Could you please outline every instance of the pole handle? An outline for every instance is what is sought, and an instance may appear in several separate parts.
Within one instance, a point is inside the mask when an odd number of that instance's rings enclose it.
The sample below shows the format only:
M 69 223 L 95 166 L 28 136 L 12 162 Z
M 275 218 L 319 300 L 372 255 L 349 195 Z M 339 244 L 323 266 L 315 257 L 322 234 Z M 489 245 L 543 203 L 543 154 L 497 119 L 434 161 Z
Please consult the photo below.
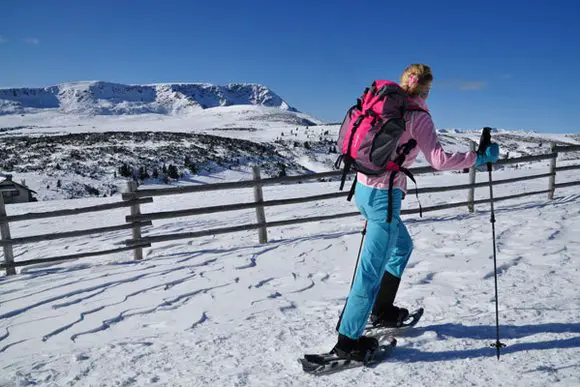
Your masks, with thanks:
M 480 140 L 479 146 L 477 152 L 478 154 L 482 155 L 484 154 L 486 149 L 491 143 L 491 130 L 493 130 L 489 127 L 484 127 L 482 130 L 482 134 Z

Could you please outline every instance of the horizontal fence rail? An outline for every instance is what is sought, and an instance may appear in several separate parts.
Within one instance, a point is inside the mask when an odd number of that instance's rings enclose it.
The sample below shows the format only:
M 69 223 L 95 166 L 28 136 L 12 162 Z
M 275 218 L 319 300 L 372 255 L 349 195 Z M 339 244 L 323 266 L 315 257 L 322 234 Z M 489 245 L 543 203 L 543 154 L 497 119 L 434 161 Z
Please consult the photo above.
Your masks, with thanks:
M 122 201 L 78 208 L 13 215 L 6 214 L 3 198 L 0 195 L 0 247 L 4 252 L 4 263 L 0 262 L 0 269 L 6 269 L 7 274 L 16 274 L 15 267 L 72 260 L 133 250 L 136 261 L 143 258 L 142 249 L 150 247 L 154 243 L 247 231 L 258 230 L 259 243 L 267 243 L 267 228 L 361 216 L 359 211 L 308 217 L 271 221 L 266 220 L 264 208 L 343 198 L 348 195 L 348 190 L 293 198 L 264 200 L 262 188 L 266 186 L 301 183 L 307 181 L 339 178 L 343 171 L 331 171 L 306 175 L 278 177 L 261 179 L 259 167 L 253 167 L 253 180 L 201 185 L 139 190 L 135 181 L 128 181 L 126 192 L 122 194 Z M 131 231 L 133 237 L 121 241 L 120 246 L 115 248 L 50 257 L 30 259 L 14 262 L 12 246 L 39 242 L 106 233 L 115 231 Z M 107 211 L 129 207 L 130 214 L 124 216 L 126 224 L 89 229 L 13 238 L 10 234 L 9 223 L 60 217 L 64 217 L 95 212 Z M 549 153 L 501 160 L 493 166 L 509 165 L 542 161 L 549 161 L 549 172 L 492 181 L 493 186 L 539 179 L 548 179 L 548 189 L 513 194 L 494 198 L 493 202 L 546 194 L 551 200 L 556 189 L 580 185 L 580 181 L 556 182 L 556 172 L 579 170 L 580 165 L 556 166 L 557 154 L 569 152 L 580 152 L 580 145 L 566 146 L 551 144 Z M 142 228 L 152 226 L 154 220 L 169 219 L 251 209 L 255 209 L 258 222 L 248 224 L 194 231 L 142 236 Z M 141 205 L 153 203 L 155 196 L 175 195 L 234 189 L 252 188 L 254 192 L 254 201 L 187 209 L 141 213 Z M 462 207 L 467 207 L 471 213 L 476 205 L 490 203 L 490 199 L 474 199 L 474 189 L 490 186 L 488 182 L 475 183 L 476 168 L 472 167 L 469 174 L 469 183 L 447 186 L 418 188 L 417 193 L 441 193 L 465 190 L 467 194 L 467 201 L 440 204 L 422 208 L 424 213 Z M 442 172 L 427 166 L 409 169 L 415 175 Z M 401 210 L 402 216 L 420 213 L 418 208 Z M 475 149 L 475 143 L 471 143 L 471 149 Z
M 0 241 L 0 246 L 11 245 L 24 244 L 45 241 L 49 241 L 67 238 L 98 234 L 130 229 L 136 226 L 133 222 L 130 224 L 127 224 L 90 229 L 72 231 L 66 232 L 47 234 L 38 235 L 18 238 L 14 238 Z M 148 221 L 139 223 L 142 226 L 151 226 L 153 222 Z
M 571 166 L 565 166 L 557 167 L 556 166 L 555 171 L 565 171 L 569 170 L 580 169 L 580 165 L 569 165 Z
M 510 165 L 514 164 L 534 162 L 553 159 L 557 157 L 557 153 L 548 153 L 550 154 L 539 155 L 525 156 L 517 158 L 505 159 L 499 160 L 493 164 L 495 165 Z
M 463 207 L 467 206 L 470 202 L 466 200 L 465 202 L 451 203 L 422 208 L 421 212 L 428 212 L 454 208 Z M 535 191 L 531 192 L 523 193 L 500 197 L 494 197 L 493 201 L 495 202 L 536 195 L 541 194 L 545 194 L 549 192 L 549 190 L 542 190 L 540 191 Z M 421 211 L 418 209 L 411 209 L 407 210 L 402 210 L 400 214 L 415 214 Z M 492 199 L 479 199 L 472 202 L 475 204 L 479 204 L 490 203 Z M 489 183 L 486 184 L 489 186 Z
M 0 221 L 7 222 L 15 222 L 29 220 L 37 220 L 41 219 L 76 215 L 94 212 L 99 212 L 107 210 L 128 207 L 135 204 L 144 204 L 153 202 L 153 198 L 141 198 L 134 201 L 118 202 L 72 209 L 67 209 L 37 213 L 31 213 L 2 217 L 0 217 Z
M 252 202 L 199 208 L 161 212 L 143 214 L 136 216 L 127 216 L 126 219 L 129 222 L 175 218 L 177 217 L 192 216 L 213 213 L 235 211 L 256 208 L 260 206 L 269 207 L 318 201 L 343 197 L 348 196 L 348 192 L 336 192 L 338 193 L 325 194 L 296 198 L 264 201 L 260 203 Z
M 580 185 L 580 181 L 572 181 L 574 182 L 556 183 L 555 186 L 557 188 L 562 188 L 569 187 L 573 186 Z
M 555 146 L 554 148 L 555 152 L 560 153 L 571 152 L 575 152 L 580 151 L 580 145 L 567 145 L 565 146 Z
M 126 200 L 141 197 L 158 196 L 205 192 L 211 191 L 247 188 L 253 188 L 257 183 L 253 180 L 248 180 L 244 181 L 219 183 L 195 186 L 186 186 L 166 188 L 156 189 L 150 189 L 140 190 L 134 193 L 124 193 L 122 197 Z M 264 179 L 260 180 L 260 185 L 264 186 L 289 183 L 293 183 L 308 180 L 314 180 L 323 178 L 336 177 L 341 175 L 341 171 L 331 171 L 327 172 L 305 175 L 280 177 Z
M 458 185 L 439 187 L 432 187 L 420 188 L 417 190 L 419 194 L 424 193 L 437 193 L 468 189 L 485 187 L 489 187 L 489 182 L 482 182 L 480 183 Z M 533 180 L 552 176 L 555 174 L 549 173 L 543 174 L 526 176 L 515 178 L 496 180 L 492 181 L 493 186 L 523 181 Z
M 104 255 L 107 255 L 121 252 L 133 250 L 136 246 L 135 245 L 93 252 L 89 252 L 66 255 L 54 257 L 42 258 L 28 260 L 16 262 L 12 264 L 0 263 L 0 269 L 12 267 L 18 267 L 44 263 L 57 262 L 69 260 L 74 260 L 82 258 Z M 143 243 L 136 245 L 142 247 L 151 247 L 151 244 L 147 243 Z
M 336 219 L 360 215 L 359 211 L 346 213 L 305 218 L 293 219 L 278 221 L 267 222 L 263 224 L 258 223 L 227 227 L 193 232 L 178 233 L 172 234 L 145 237 L 140 240 L 149 243 L 153 243 L 183 239 L 191 239 L 203 236 L 210 236 L 230 233 L 235 232 L 259 229 L 263 227 L 274 227 L 313 222 L 317 222 L 325 220 Z M 134 241 L 128 239 L 125 243 L 129 244 Z

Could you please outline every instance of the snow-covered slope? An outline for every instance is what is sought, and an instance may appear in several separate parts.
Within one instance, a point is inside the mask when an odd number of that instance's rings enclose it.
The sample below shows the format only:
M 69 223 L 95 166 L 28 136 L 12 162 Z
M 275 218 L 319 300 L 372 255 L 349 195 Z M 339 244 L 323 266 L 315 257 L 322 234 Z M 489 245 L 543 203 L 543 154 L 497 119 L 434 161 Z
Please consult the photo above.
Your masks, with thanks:
M 181 177 L 178 182 L 171 179 L 170 184 L 196 184 L 200 182 L 216 182 L 222 179 L 250 179 L 252 165 L 261 165 L 263 177 L 330 171 L 337 157 L 336 140 L 338 127 L 322 125 L 306 126 L 260 120 L 244 111 L 244 106 L 217 108 L 225 121 L 235 116 L 245 117 L 248 121 L 239 121 L 239 126 L 211 128 L 212 123 L 220 122 L 219 114 L 205 121 L 169 120 L 123 120 L 118 117 L 106 124 L 94 120 L 95 128 L 85 121 L 84 126 L 68 126 L 61 123 L 51 127 L 38 126 L 13 129 L 0 134 L 0 174 L 11 174 L 17 182 L 23 180 L 36 192 L 38 200 L 47 200 L 116 194 L 126 183 L 118 169 L 126 164 L 133 172 L 133 176 L 139 178 L 139 169 L 144 168 L 144 185 L 161 183 L 163 166 L 175 165 Z M 494 134 L 494 140 L 500 144 L 501 158 L 549 153 L 549 142 L 554 141 L 561 145 L 578 144 L 579 136 L 500 131 Z M 478 141 L 480 131 L 463 131 L 458 133 L 440 133 L 441 142 L 447 151 L 467 151 L 469 140 Z M 566 160 L 580 158 L 579 152 L 560 154 L 559 165 Z M 186 130 L 192 122 L 209 127 L 199 130 Z M 417 167 L 427 163 L 421 154 L 417 160 Z M 513 165 L 505 168 L 528 168 L 528 165 Z M 154 178 L 156 169 L 158 177 Z
M 289 104 L 265 86 L 258 84 L 234 83 L 223 86 L 204 83 L 184 83 L 141 85 L 128 85 L 98 81 L 59 84 L 61 85 L 39 88 L 0 89 L 0 114 L 18 114 L 36 112 L 43 109 L 57 109 L 63 113 L 73 113 L 107 115 L 127 115 L 151 113 L 162 114 L 180 114 L 213 107 L 237 105 L 258 105 L 277 108 L 286 111 L 296 111 Z
M 391 359 L 371 369 L 356 369 L 318 378 L 304 374 L 296 360 L 306 352 L 328 351 L 336 341 L 335 325 L 349 288 L 364 221 L 358 217 L 268 229 L 269 244 L 258 245 L 256 231 L 155 244 L 146 250 L 144 261 L 133 261 L 129 252 L 91 258 L 73 262 L 29 267 L 16 277 L 0 277 L 0 386 L 237 386 L 241 387 L 302 386 L 338 387 L 367 386 L 454 386 L 575 387 L 580 385 L 580 280 L 580 220 L 578 187 L 558 189 L 554 202 L 539 196 L 496 203 L 500 337 L 506 345 L 499 362 L 489 345 L 495 341 L 494 283 L 489 205 L 477 205 L 475 215 L 462 208 L 404 217 L 416 247 L 403 278 L 396 304 L 410 308 L 424 306 L 426 311 L 418 327 L 401 337 Z M 16 261 L 21 260 L 107 249 L 129 237 L 130 230 L 103 235 L 14 246 Z M 125 223 L 126 208 L 103 213 L 12 224 L 11 229 L 14 238 L 56 230 L 67 231 Z M 256 222 L 254 209 L 153 222 L 146 235 L 191 231 Z M 158 198 L 142 207 L 144 213 L 249 201 L 253 197 L 251 188 Z M 355 211 L 354 203 L 339 199 L 267 208 L 267 220 L 308 217 Z M 265 187 L 265 200 L 336 192 L 335 182 Z M 87 199 L 14 205 L 7 209 L 11 215 L 99 204 L 119 200 L 111 198 Z M 496 197 L 547 188 L 544 179 L 497 186 Z M 465 200 L 465 191 L 421 195 L 423 206 Z M 465 184 L 467 175 L 421 176 L 421 186 Z M 522 175 L 513 169 L 495 172 L 498 180 Z M 574 170 L 557 174 L 559 183 L 576 179 Z M 476 190 L 477 199 L 489 196 L 487 186 Z M 417 206 L 412 195 L 405 202 L 405 208 Z M 477 181 L 487 181 L 487 173 L 480 173 Z

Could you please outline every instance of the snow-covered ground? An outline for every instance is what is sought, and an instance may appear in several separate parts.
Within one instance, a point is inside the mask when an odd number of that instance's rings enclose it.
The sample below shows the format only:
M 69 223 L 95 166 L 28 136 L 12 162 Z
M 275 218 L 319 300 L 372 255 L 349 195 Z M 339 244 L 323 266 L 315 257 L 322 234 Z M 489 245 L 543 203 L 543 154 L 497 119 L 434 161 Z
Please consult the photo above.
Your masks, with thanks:
M 246 179 L 252 165 L 261 165 L 263 177 L 272 177 L 285 173 L 289 175 L 331 170 L 337 157 L 336 141 L 339 125 L 322 125 L 310 126 L 302 121 L 302 113 L 261 106 L 239 105 L 212 108 L 186 115 L 170 116 L 157 114 L 84 116 L 53 111 L 30 114 L 0 116 L 0 174 L 11 174 L 16 182 L 25 181 L 40 201 L 116 194 L 124 181 L 118 169 L 125 164 L 132 168 L 137 179 L 140 168 L 145 168 L 150 177 L 156 170 L 161 171 L 163 165 L 175 165 L 183 176 L 178 182 L 172 180 L 171 184 L 188 184 L 219 179 Z M 548 153 L 551 140 L 563 145 L 580 143 L 579 135 L 498 130 L 493 139 L 500 144 L 501 158 Z M 450 152 L 468 150 L 468 140 L 479 141 L 479 130 L 461 131 L 441 129 L 439 136 L 445 149 Z M 188 157 L 198 170 L 194 174 L 186 164 L 184 157 Z M 157 179 L 146 179 L 145 184 L 162 182 L 161 174 Z M 417 167 L 426 163 L 421 155 L 417 160 Z
M 269 244 L 258 245 L 256 231 L 155 244 L 145 251 L 144 261 L 132 261 L 130 252 L 58 264 L 23 268 L 18 276 L 0 278 L 0 385 L 89 386 L 401 386 L 580 386 L 580 241 L 580 192 L 578 186 L 557 190 L 555 201 L 538 196 L 496 203 L 501 339 L 507 345 L 499 362 L 489 344 L 495 341 L 495 321 L 491 230 L 488 205 L 478 206 L 474 215 L 464 208 L 404 217 L 416 246 L 404 276 L 397 304 L 411 308 L 424 305 L 426 312 L 417 328 L 400 338 L 392 358 L 372 369 L 355 369 L 324 377 L 312 377 L 303 373 L 296 359 L 304 353 L 330 350 L 336 339 L 334 328 L 348 290 L 364 221 L 357 217 L 269 229 Z M 127 238 L 129 232 L 15 246 L 16 261 L 109 248 Z M 125 209 L 73 217 L 14 223 L 11 227 L 13 237 L 124 223 Z M 255 222 L 255 212 L 244 211 L 154 222 L 146 236 Z M 250 201 L 252 190 L 240 190 L 155 198 L 155 203 L 143 206 L 143 212 L 148 212 Z M 353 211 L 355 205 L 341 199 L 266 209 L 268 221 Z M 337 191 L 337 182 L 265 187 L 265 200 Z M 119 197 L 45 202 L 8 206 L 9 215 L 117 201 Z M 496 196 L 547 189 L 547 179 L 495 187 Z M 436 176 L 419 176 L 420 187 L 465 183 L 467 174 L 445 174 Z M 422 205 L 466 200 L 464 191 L 420 196 Z M 547 171 L 545 162 L 528 169 L 496 171 L 495 180 Z M 558 182 L 577 180 L 577 171 L 558 173 Z M 416 207 L 415 195 L 409 195 L 404 207 Z M 488 188 L 477 190 L 476 198 L 488 197 Z M 488 174 L 480 173 L 477 181 L 486 181 Z
M 23 181 L 36 193 L 35 197 L 40 201 L 114 194 L 124 182 L 118 169 L 125 164 L 135 171 L 136 178 L 140 168 L 145 168 L 149 176 L 155 176 L 154 170 L 159 170 L 159 178 L 144 181 L 148 184 L 163 181 L 162 166 L 175 165 L 182 176 L 179 181 L 171 180 L 174 185 L 216 179 L 232 178 L 236 172 L 236 179 L 245 178 L 252 164 L 261 164 L 264 177 L 280 175 L 282 164 L 287 175 L 312 171 L 328 170 L 338 155 L 329 153 L 330 147 L 335 144 L 328 129 L 317 126 L 307 129 L 297 117 L 301 114 L 268 107 L 242 105 L 209 109 L 186 116 L 144 115 L 128 116 L 88 116 L 66 115 L 55 112 L 45 112 L 21 116 L 9 115 L 0 117 L 0 178 L 9 173 L 17 183 Z M 196 166 L 195 174 L 185 162 L 185 156 Z
M 197 110 L 187 114 L 173 116 L 158 114 L 116 115 L 63 114 L 57 110 L 39 111 L 32 114 L 20 115 L 8 115 L 0 116 L 0 128 L 4 128 L 0 134 L 9 135 L 27 135 L 122 131 L 157 131 L 209 133 L 216 134 L 222 133 L 230 137 L 239 137 L 251 140 L 272 140 L 279 136 L 284 130 L 289 131 L 297 127 L 304 127 L 310 121 L 321 122 L 303 113 L 288 111 L 273 107 L 246 105 L 235 105 Z M 277 129 L 269 132 L 268 129 Z

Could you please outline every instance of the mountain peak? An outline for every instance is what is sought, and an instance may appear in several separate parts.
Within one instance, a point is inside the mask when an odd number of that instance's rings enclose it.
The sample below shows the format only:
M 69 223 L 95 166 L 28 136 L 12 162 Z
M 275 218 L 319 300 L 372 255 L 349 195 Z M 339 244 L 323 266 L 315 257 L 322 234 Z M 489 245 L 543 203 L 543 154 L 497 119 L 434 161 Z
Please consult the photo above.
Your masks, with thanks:
M 258 105 L 277 108 L 287 111 L 297 111 L 279 96 L 264 85 L 253 83 L 230 83 L 226 85 L 218 85 L 207 83 L 161 83 L 145 85 L 130 85 L 96 80 L 61 83 L 55 86 L 40 88 L 22 88 L 0 89 L 0 114 L 19 114 L 39 111 L 45 109 L 55 109 L 65 113 L 100 115 L 127 115 L 150 113 L 176 115 L 213 107 L 239 105 Z

